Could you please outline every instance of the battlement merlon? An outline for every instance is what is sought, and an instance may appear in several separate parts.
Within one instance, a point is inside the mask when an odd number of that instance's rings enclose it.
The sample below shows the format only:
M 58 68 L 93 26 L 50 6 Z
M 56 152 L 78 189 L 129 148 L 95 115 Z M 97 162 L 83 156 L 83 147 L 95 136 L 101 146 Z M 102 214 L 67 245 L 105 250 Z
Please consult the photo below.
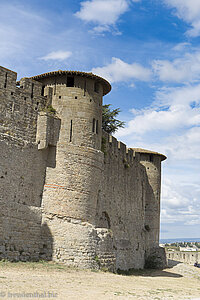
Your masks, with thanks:
M 114 137 L 110 134 L 106 132 L 103 130 L 102 136 L 106 143 L 108 143 L 112 149 L 112 151 L 116 154 L 122 153 L 120 154 L 125 156 L 123 157 L 129 158 L 129 160 L 135 159 L 138 161 L 142 162 L 143 160 L 146 161 L 151 161 L 152 159 L 152 157 L 157 157 L 161 162 L 168 158 L 164 155 L 160 153 L 153 151 L 140 148 L 128 148 L 123 142 L 119 141 Z
M 109 151 L 111 151 L 117 155 L 124 157 L 124 159 L 130 162 L 134 159 L 135 159 L 134 151 L 133 150 L 128 148 L 123 142 L 119 141 L 114 137 L 110 134 L 106 132 L 103 130 L 102 134 L 103 138 L 102 142 L 107 144 L 107 148 L 109 145 Z
M 15 89 L 16 87 L 16 85 L 17 73 L 1 66 L 0 67 L 0 88 L 5 89 L 3 88 Z
M 35 80 L 30 78 L 23 78 L 19 80 L 21 81 L 17 81 L 17 73 L 1 66 L 0 67 L 0 88 L 5 90 L 6 91 L 7 90 L 13 93 L 15 92 L 17 87 L 20 90 L 21 94 L 24 93 L 24 96 L 30 96 L 31 98 L 35 98 L 43 96 L 46 96 L 47 100 L 47 105 L 51 105 L 52 99 L 52 88 L 48 87 L 47 86 L 44 90 L 43 84 L 38 81 Z

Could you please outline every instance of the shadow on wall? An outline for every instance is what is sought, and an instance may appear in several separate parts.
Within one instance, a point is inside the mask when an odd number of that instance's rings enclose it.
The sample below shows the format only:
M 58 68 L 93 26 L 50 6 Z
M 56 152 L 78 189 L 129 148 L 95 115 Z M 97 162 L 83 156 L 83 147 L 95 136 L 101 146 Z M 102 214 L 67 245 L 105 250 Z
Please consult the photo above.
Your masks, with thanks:
M 56 168 L 56 155 L 57 143 L 59 140 L 61 124 L 61 120 L 56 118 L 52 118 L 51 123 L 52 123 L 50 127 L 50 132 L 52 133 L 52 137 L 51 135 L 48 142 L 48 150 L 47 163 L 46 167 L 55 168 Z
M 45 222 L 41 227 L 41 244 L 40 248 L 39 259 L 44 260 L 51 261 L 53 256 L 53 237 L 49 228 L 47 224 Z
M 104 210 L 99 218 L 98 222 L 97 227 L 110 229 L 111 225 L 110 222 L 110 218 L 107 212 L 105 211 Z
M 26 205 L 16 204 L 12 203 L 12 207 L 10 209 L 7 215 L 3 214 L 5 213 L 4 208 L 7 210 L 5 203 L 1 202 L 0 204 L 3 210 L 0 214 L 0 229 L 3 233 L 0 240 L 0 259 L 6 259 L 13 262 L 22 261 L 32 261 L 47 260 L 51 260 L 52 256 L 53 238 L 49 229 L 46 224 L 41 225 L 41 212 L 40 208 L 34 207 L 30 207 Z
M 48 149 L 47 163 L 46 167 L 55 168 L 56 168 L 56 146 L 49 146 Z

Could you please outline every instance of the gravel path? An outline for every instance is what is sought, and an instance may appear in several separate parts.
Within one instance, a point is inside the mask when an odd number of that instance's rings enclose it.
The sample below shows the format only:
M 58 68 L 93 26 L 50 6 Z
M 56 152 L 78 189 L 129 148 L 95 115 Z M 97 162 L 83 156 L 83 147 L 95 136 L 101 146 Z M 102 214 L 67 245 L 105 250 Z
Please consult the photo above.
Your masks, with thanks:
M 168 300 L 175 299 L 179 300 L 186 299 L 200 299 L 200 269 L 181 263 L 175 265 L 162 271 L 140 271 L 136 272 L 132 275 L 127 276 L 108 273 L 70 269 L 62 265 L 58 265 L 51 263 L 4 263 L 0 262 L 0 299 L 52 299 L 63 300 L 70 299 L 75 300 L 79 299 L 83 300 L 114 299 L 131 299 Z

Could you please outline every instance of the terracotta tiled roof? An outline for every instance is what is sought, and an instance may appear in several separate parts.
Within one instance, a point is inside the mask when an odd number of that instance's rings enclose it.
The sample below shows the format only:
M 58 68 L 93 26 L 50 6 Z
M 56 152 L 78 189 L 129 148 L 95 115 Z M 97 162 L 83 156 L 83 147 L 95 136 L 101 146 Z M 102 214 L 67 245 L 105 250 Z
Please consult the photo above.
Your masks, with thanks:
M 57 71 L 48 72 L 43 74 L 42 74 L 31 77 L 31 79 L 33 79 L 39 81 L 44 78 L 53 77 L 51 76 L 67 75 L 80 76 L 94 79 L 102 83 L 103 87 L 103 93 L 104 95 L 108 94 L 111 90 L 111 86 L 109 82 L 101 77 L 98 76 L 93 74 L 94 73 L 89 73 L 77 71 L 59 70 Z
M 155 152 L 153 151 L 140 148 L 131 148 L 132 150 L 139 153 L 152 154 L 161 156 L 161 160 L 163 161 L 164 160 L 167 158 L 166 156 L 157 152 Z

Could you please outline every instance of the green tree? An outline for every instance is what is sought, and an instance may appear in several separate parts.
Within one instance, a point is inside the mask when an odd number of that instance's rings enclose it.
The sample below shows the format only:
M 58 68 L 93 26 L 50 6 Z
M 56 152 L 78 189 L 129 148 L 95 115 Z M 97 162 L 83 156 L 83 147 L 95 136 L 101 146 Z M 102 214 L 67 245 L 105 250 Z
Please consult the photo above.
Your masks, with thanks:
M 102 110 L 102 126 L 103 130 L 107 132 L 108 133 L 114 133 L 116 132 L 118 128 L 123 128 L 125 124 L 126 123 L 119 120 L 115 117 L 119 114 L 120 110 L 119 108 L 111 110 L 110 108 L 110 104 L 105 104 L 107 105 L 103 105 Z

